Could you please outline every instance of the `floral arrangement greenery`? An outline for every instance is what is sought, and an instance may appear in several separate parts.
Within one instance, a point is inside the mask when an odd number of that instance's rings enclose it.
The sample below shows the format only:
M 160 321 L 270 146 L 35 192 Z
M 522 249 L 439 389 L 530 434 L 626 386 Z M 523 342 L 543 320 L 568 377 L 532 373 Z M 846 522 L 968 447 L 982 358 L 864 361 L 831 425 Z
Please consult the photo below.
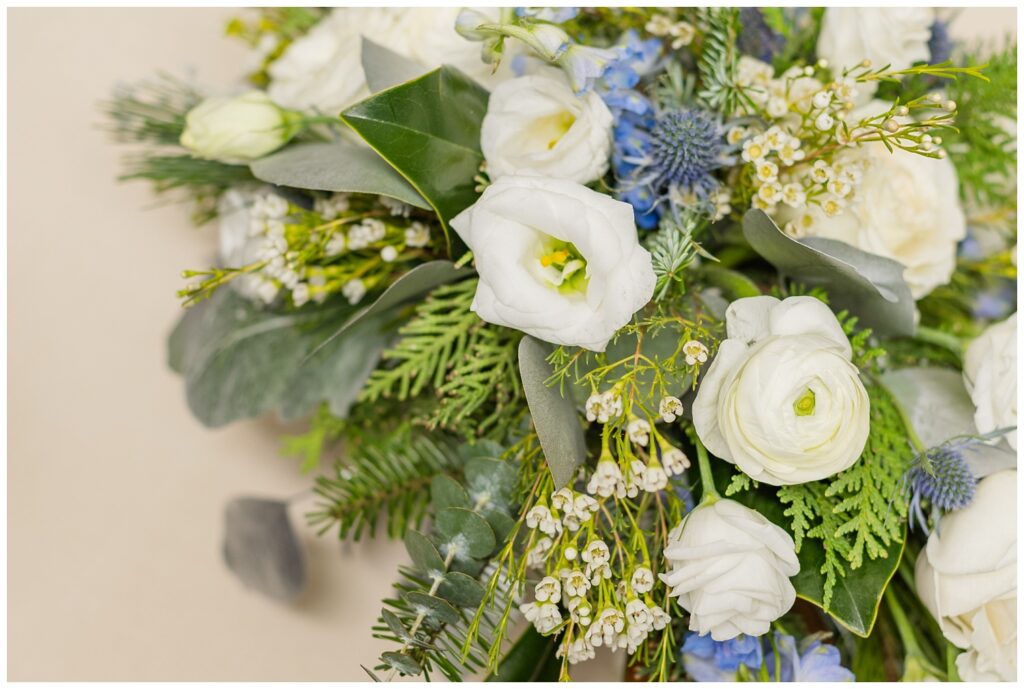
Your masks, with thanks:
M 373 676 L 569 680 L 575 667 L 606 651 L 625 653 L 627 677 L 657 680 L 1014 680 L 1016 671 L 1016 529 L 1011 518 L 1016 498 L 1016 45 L 966 46 L 950 41 L 949 16 L 926 8 L 268 9 L 241 14 L 227 30 L 254 49 L 250 91 L 228 98 L 168 77 L 120 90 L 106 106 L 115 136 L 137 146 L 124 175 L 191 198 L 197 222 L 215 221 L 221 244 L 217 264 L 184 271 L 183 316 L 170 338 L 169 355 L 197 419 L 211 427 L 272 412 L 309 425 L 283 445 L 314 478 L 319 505 L 308 521 L 326 537 L 403 539 L 409 556 L 372 632 L 392 647 L 366 669 Z

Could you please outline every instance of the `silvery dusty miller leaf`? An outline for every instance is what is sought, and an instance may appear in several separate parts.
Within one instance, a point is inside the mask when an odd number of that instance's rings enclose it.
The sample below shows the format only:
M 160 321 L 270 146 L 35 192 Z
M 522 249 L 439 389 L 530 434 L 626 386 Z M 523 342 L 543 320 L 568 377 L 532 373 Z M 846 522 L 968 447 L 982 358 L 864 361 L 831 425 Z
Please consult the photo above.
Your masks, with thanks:
M 306 584 L 306 570 L 304 554 L 287 514 L 287 502 L 247 497 L 233 499 L 226 507 L 223 552 L 227 566 L 245 585 L 273 599 L 290 601 L 302 594 Z
M 831 304 L 837 310 L 845 309 L 858 318 L 861 326 L 872 328 L 876 334 L 892 336 L 913 336 L 914 330 L 915 302 L 903 277 L 904 266 L 894 260 L 868 253 L 839 241 L 822 238 L 810 238 L 798 241 L 786 236 L 763 211 L 751 208 L 743 217 L 743 233 L 752 248 L 784 275 L 808 287 L 822 287 L 828 292 Z
M 520 372 L 531 416 L 543 451 L 557 489 L 567 485 L 572 479 L 577 466 L 584 460 L 586 453 L 584 434 L 580 424 L 575 405 L 568 390 L 564 398 L 558 388 L 548 387 L 545 382 L 553 373 L 547 358 L 553 349 L 551 345 L 542 342 L 530 336 L 524 336 L 519 345 L 518 354 Z

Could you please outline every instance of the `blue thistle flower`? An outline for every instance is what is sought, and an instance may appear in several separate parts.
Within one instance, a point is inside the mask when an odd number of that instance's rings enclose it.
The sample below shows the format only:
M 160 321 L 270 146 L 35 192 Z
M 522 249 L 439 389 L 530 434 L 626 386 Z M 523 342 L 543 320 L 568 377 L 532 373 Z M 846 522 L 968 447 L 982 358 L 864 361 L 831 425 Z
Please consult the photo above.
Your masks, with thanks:
M 681 109 L 668 111 L 659 116 L 651 132 L 650 166 L 655 175 L 654 184 L 658 186 L 674 186 L 693 191 L 702 197 L 718 186 L 711 173 L 723 166 L 725 143 L 721 126 L 715 116 L 703 109 Z
M 927 521 L 922 509 L 922 501 L 928 501 L 933 508 L 946 512 L 962 509 L 970 504 L 973 499 L 977 485 L 977 480 L 967 463 L 962 450 L 966 442 L 946 444 L 928 451 L 923 460 L 910 468 L 907 473 L 906 479 L 912 493 L 910 504 L 911 510 L 911 523 L 916 522 L 923 532 L 927 533 Z

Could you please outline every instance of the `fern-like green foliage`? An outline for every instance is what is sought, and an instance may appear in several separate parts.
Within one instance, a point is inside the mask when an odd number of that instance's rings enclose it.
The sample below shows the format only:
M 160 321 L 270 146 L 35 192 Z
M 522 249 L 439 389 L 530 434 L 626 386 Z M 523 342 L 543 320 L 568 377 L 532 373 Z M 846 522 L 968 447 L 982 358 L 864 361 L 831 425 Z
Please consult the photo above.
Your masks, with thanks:
M 526 409 L 517 369 L 517 348 L 521 333 L 485 323 L 470 309 L 478 281 L 472 279 L 435 288 L 417 307 L 411 319 L 399 329 L 399 339 L 394 347 L 383 353 L 381 366 L 372 373 L 360 396 L 360 402 L 373 402 L 385 397 L 405 401 L 431 391 L 438 399 L 435 408 L 420 420 L 429 428 L 442 428 L 466 438 L 485 437 L 503 440 L 509 429 L 517 425 Z
M 906 497 L 901 489 L 901 478 L 914 459 L 901 414 L 886 390 L 878 385 L 868 385 L 871 404 L 871 429 L 863 454 L 853 466 L 829 480 L 779 487 L 777 497 L 784 505 L 798 553 L 808 539 L 818 541 L 814 546 L 823 548 L 825 559 L 821 573 L 826 577 L 824 606 L 828 606 L 837 578 L 846 575 L 847 569 L 856 570 L 864 564 L 865 558 L 874 559 L 887 557 L 889 547 L 902 541 L 902 526 L 907 513 Z
M 694 232 L 699 228 L 699 220 L 694 216 L 685 216 L 680 223 L 668 218 L 662 220 L 659 230 L 653 234 L 648 246 L 651 252 L 652 264 L 656 278 L 654 300 L 659 302 L 665 299 L 670 290 L 677 290 L 681 293 L 683 289 L 683 274 L 692 263 L 697 254 L 697 246 L 693 240 Z
M 428 489 L 434 477 L 462 465 L 454 446 L 435 435 L 415 434 L 351 449 L 349 463 L 337 465 L 333 475 L 317 477 L 314 490 L 321 500 L 318 509 L 309 515 L 309 521 L 322 534 L 336 527 L 339 538 L 359 539 L 367 529 L 372 534 L 382 516 L 386 518 L 388 537 L 400 538 L 407 530 L 417 528 L 422 524 L 430 499 Z
M 741 104 L 753 105 L 737 82 L 737 65 L 739 57 L 736 45 L 740 27 L 739 12 L 738 8 L 713 7 L 701 9 L 697 15 L 703 37 L 703 43 L 698 64 L 701 86 L 698 95 L 708 108 L 722 113 L 724 117 L 728 117 L 738 110 Z

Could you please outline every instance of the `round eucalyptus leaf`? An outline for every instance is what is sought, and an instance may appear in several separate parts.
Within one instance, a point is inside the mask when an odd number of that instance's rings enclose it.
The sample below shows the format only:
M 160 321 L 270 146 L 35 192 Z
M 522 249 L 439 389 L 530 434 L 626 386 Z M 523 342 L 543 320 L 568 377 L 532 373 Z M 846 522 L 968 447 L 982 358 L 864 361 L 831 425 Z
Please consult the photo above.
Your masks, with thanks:
M 274 599 L 292 601 L 299 597 L 305 588 L 307 579 L 304 553 L 287 514 L 287 502 L 247 497 L 234 498 L 225 509 L 223 556 L 229 568 L 246 586 Z
M 444 599 L 419 591 L 412 591 L 404 594 L 404 599 L 420 613 L 435 622 L 443 624 L 452 624 L 460 621 L 460 615 L 454 607 Z
M 424 573 L 438 572 L 443 573 L 446 569 L 443 559 L 434 545 L 428 538 L 419 532 L 411 530 L 406 533 L 404 540 L 407 552 L 418 570 Z
M 475 578 L 460 572 L 448 572 L 441 583 L 436 594 L 458 607 L 469 608 L 475 608 L 479 606 L 485 593 L 484 588 Z
M 415 676 L 421 674 L 422 670 L 418 663 L 410 656 L 399 652 L 386 652 L 381 655 L 381 660 L 390 667 L 396 670 L 401 674 Z
M 381 616 L 390 630 L 394 633 L 396 637 L 403 641 L 407 641 L 411 638 L 409 633 L 399 617 L 389 610 L 383 609 Z
M 431 500 L 435 513 L 450 507 L 468 508 L 471 504 L 470 498 L 466 490 L 454 479 L 446 475 L 438 475 L 431 482 Z
M 451 564 L 449 571 L 462 573 L 474 579 L 479 577 L 487 561 L 469 558 L 456 558 Z
M 484 558 L 492 552 L 496 544 L 495 534 L 485 519 L 478 514 L 464 508 L 451 507 L 438 511 L 436 525 L 438 530 L 445 539 L 442 549 L 447 555 L 450 548 L 454 548 L 457 556 L 467 556 L 473 558 Z
M 503 507 L 508 506 L 515 488 L 517 479 L 517 472 L 512 463 L 490 458 L 478 457 L 468 461 L 464 469 L 466 481 L 472 503 L 477 504 L 487 504 Z
M 458 449 L 458 453 L 460 457 L 467 461 L 475 457 L 498 458 L 504 453 L 505 449 L 499 444 L 491 440 L 484 439 L 470 444 L 463 444 Z
M 481 512 L 494 533 L 499 543 L 504 543 L 512 529 L 515 527 L 516 521 L 504 511 L 500 509 L 495 508 L 485 509 Z

